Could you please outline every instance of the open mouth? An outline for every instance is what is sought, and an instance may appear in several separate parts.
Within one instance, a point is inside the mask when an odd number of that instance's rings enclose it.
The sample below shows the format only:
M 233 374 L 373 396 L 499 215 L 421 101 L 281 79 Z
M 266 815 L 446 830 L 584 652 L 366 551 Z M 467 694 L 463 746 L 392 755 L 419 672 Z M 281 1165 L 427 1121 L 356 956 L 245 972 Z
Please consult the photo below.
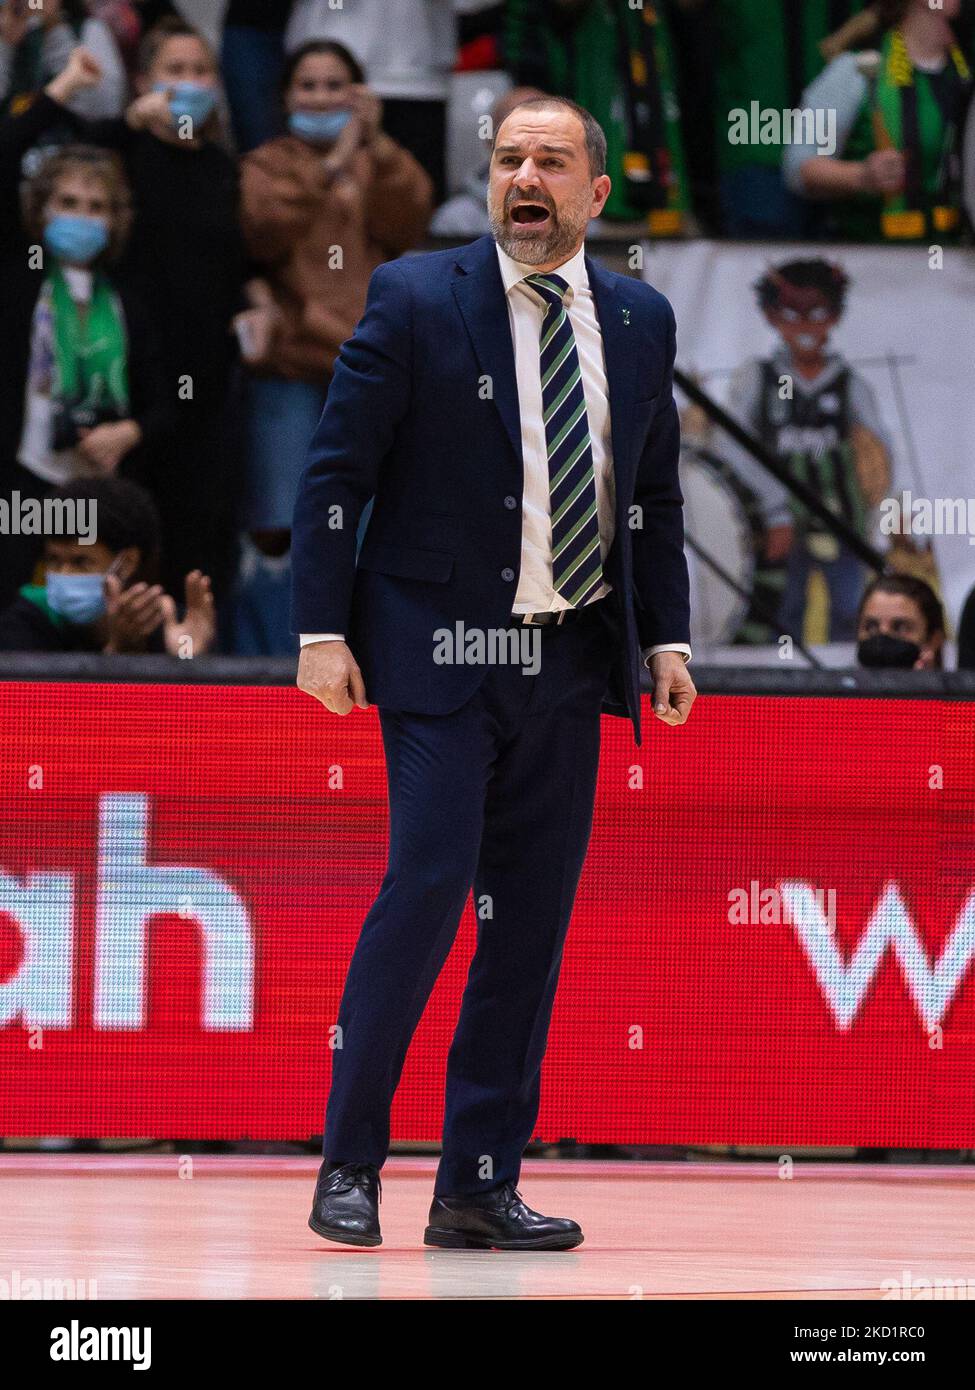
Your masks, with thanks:
M 531 225 L 538 226 L 550 220 L 550 211 L 546 206 L 540 203 L 526 201 L 514 204 L 510 210 L 510 218 L 516 225 Z

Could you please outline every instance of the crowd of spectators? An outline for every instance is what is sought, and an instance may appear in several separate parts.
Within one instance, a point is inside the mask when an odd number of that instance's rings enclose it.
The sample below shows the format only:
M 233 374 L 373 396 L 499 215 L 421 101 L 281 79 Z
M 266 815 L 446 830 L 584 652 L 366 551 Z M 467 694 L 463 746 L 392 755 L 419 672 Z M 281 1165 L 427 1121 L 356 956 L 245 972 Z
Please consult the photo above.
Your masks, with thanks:
M 963 0 L 804 0 L 644 0 L 357 0 L 235 0 L 210 6 L 179 0 L 0 0 L 0 288 L 6 324 L 0 343 L 0 492 L 25 507 L 79 486 L 97 492 L 114 529 L 82 562 L 69 539 L 10 533 L 0 541 L 0 647 L 175 651 L 284 655 L 297 647 L 288 627 L 290 518 L 299 475 L 340 344 L 353 332 L 375 266 L 437 236 L 463 238 L 484 233 L 488 142 L 460 184 L 447 178 L 451 83 L 456 74 L 490 74 L 495 126 L 521 97 L 552 91 L 581 101 L 605 126 L 613 187 L 603 221 L 669 238 L 703 233 L 741 238 L 970 241 L 975 133 L 971 86 L 973 11 Z M 811 117 L 794 139 L 773 124 L 738 140 L 735 126 L 799 108 Z M 848 585 L 841 591 L 851 639 L 862 630 L 862 608 Z M 833 114 L 831 155 L 818 143 Z M 97 604 L 90 576 L 109 575 Z

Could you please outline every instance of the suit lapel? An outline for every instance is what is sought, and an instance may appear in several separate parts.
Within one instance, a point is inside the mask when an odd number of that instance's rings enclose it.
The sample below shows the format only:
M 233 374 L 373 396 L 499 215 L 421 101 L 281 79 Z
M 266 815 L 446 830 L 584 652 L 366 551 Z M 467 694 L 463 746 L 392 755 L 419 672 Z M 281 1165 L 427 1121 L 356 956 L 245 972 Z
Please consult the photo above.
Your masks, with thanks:
M 453 291 L 482 372 L 491 381 L 494 401 L 519 461 L 523 464 L 520 418 L 515 366 L 508 307 L 493 237 L 485 236 L 463 248 L 457 254 Z M 619 480 L 629 468 L 636 376 L 640 354 L 640 338 L 637 323 L 629 324 L 630 308 L 620 290 L 621 279 L 608 273 L 587 255 L 585 261 L 601 330 L 610 407 L 610 423 L 614 468 Z M 617 488 L 617 496 L 625 495 L 626 488 Z
M 610 427 L 613 463 L 618 480 L 629 467 L 633 424 L 636 373 L 640 351 L 639 331 L 636 323 L 630 323 L 631 307 L 620 291 L 621 278 L 611 275 L 587 255 L 585 259 L 589 280 L 600 325 L 610 408 Z M 618 487 L 616 495 L 621 496 L 624 490 Z
M 493 398 L 519 461 L 523 463 L 520 416 L 513 346 L 507 302 L 493 238 L 488 236 L 468 245 L 458 254 L 456 263 L 463 273 L 454 275 L 453 290 L 483 375 L 489 378 Z

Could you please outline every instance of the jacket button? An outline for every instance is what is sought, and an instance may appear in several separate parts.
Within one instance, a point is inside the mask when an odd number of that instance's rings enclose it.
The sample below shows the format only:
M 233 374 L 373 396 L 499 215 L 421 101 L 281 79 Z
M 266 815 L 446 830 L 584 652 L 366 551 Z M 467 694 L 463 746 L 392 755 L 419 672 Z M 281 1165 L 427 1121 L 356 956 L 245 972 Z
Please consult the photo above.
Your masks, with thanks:
M 515 571 L 509 567 L 505 567 L 501 572 L 501 576 L 504 581 L 509 582 L 513 581 L 515 577 Z
M 511 495 L 507 495 L 504 499 L 504 506 L 510 510 L 516 508 L 518 504 L 515 496 Z

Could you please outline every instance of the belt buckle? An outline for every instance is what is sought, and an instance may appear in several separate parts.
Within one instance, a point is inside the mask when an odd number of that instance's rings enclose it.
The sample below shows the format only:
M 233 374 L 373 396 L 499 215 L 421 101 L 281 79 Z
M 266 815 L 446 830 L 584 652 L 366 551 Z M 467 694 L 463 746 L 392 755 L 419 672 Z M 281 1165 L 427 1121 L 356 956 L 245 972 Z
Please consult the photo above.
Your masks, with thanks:
M 543 612 L 522 614 L 521 619 L 522 625 L 537 626 L 549 625 L 553 617 L 556 625 L 562 625 L 569 610 L 550 611 Z
M 521 615 L 521 625 L 540 626 L 547 625 L 553 617 L 556 625 L 562 625 L 571 609 L 563 609 L 556 612 L 552 610 L 538 613 L 528 613 Z

